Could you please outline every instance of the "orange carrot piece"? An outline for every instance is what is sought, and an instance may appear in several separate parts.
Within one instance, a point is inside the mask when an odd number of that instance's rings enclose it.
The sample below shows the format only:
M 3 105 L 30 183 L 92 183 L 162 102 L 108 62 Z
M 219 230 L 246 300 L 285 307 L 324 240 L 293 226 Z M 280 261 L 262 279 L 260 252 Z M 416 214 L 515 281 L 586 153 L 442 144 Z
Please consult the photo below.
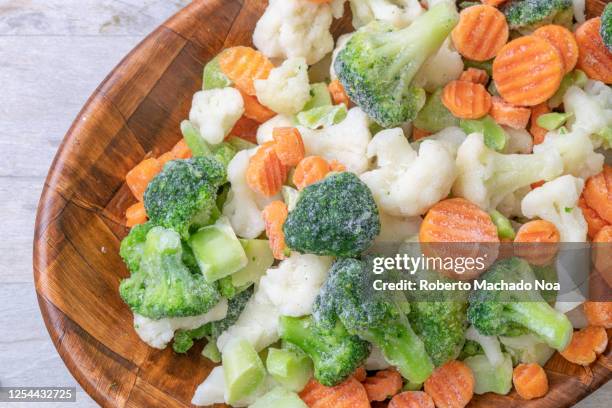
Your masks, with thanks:
M 300 397 L 309 408 L 370 408 L 370 404 L 364 386 L 353 377 L 351 377 L 344 382 L 333 387 L 327 387 L 319 383 L 312 378 L 304 389 L 299 394 Z
M 486 115 L 489 111 L 491 107 L 491 96 L 487 91 L 483 85 L 470 82 L 454 80 L 450 82 L 444 87 L 442 97 L 442 102 L 450 111 L 455 116 L 464 119 L 477 119 Z
M 608 339 L 606 331 L 603 327 L 597 326 L 589 326 L 573 333 L 572 340 L 565 350 L 561 351 L 561 355 L 567 360 L 578 365 L 587 366 L 596 360 L 597 356 L 605 351 L 608 343 Z
M 241 91 L 241 94 L 243 98 L 245 110 L 244 115 L 246 118 L 251 119 L 259 123 L 265 122 L 275 116 L 276 116 L 276 113 L 263 105 L 259 101 L 255 96 L 251 96 Z
M 595 326 L 600 326 L 608 329 L 612 328 L 612 302 L 588 301 L 584 303 L 583 307 L 586 318 L 590 325 Z
M 129 207 L 126 211 L 126 226 L 131 228 L 136 225 L 143 224 L 147 221 L 147 215 L 145 207 L 143 202 L 139 202 Z
M 159 163 L 162 167 L 163 168 L 167 162 L 171 161 L 176 159 L 172 151 L 169 151 L 159 156 L 157 159 Z
M 564 64 L 560 53 L 554 45 L 542 38 L 531 35 L 517 38 L 505 45 L 499 52 L 493 63 L 493 77 L 498 91 L 504 100 L 514 105 L 521 106 L 534 106 L 546 101 L 553 96 L 559 87 L 564 74 Z
M 275 144 L 275 151 L 281 162 L 286 166 L 295 166 L 305 157 L 305 149 L 302 137 L 298 129 L 293 127 L 273 128 L 273 137 Z
M 309 156 L 300 161 L 295 170 L 293 177 L 293 184 L 300 190 L 323 179 L 331 170 L 329 163 L 323 158 L 319 156 Z
M 139 201 L 143 201 L 144 194 L 149 183 L 155 176 L 161 172 L 162 166 L 158 160 L 154 158 L 150 158 L 144 160 L 126 174 L 126 182 L 132 193 Z
M 282 260 L 286 258 L 285 252 L 286 250 L 285 238 L 283 230 L 283 226 L 288 216 L 288 209 L 286 204 L 281 201 L 273 201 L 265 207 L 262 213 L 265 225 L 266 234 L 275 259 Z
M 243 139 L 254 144 L 257 144 L 256 134 L 257 136 L 257 130 L 259 126 L 259 122 L 256 121 L 245 116 L 242 116 L 236 123 L 230 132 L 228 137 L 235 136 Z
M 588 20 L 579 26 L 576 31 L 575 35 L 579 50 L 578 62 L 577 66 L 586 73 L 586 75 L 592 79 L 601 81 L 607 84 L 612 84 L 612 54 L 604 44 L 600 34 L 601 18 L 597 17 Z
M 473 374 L 469 367 L 460 361 L 453 360 L 437 368 L 428 379 L 424 382 L 424 390 L 433 400 L 437 408 L 462 408 L 466 406 L 472 398 L 474 389 L 475 381 Z
M 529 119 L 531 115 L 531 110 L 528 108 L 514 106 L 506 102 L 501 98 L 497 96 L 492 96 L 492 104 L 490 112 L 491 117 L 499 124 L 507 126 L 516 129 L 525 129 L 529 123 Z
M 257 151 L 250 159 L 247 171 L 247 183 L 253 191 L 268 197 L 273 196 L 280 192 L 281 188 L 287 177 L 287 168 L 281 162 L 275 152 L 274 146 L 274 142 L 268 142 L 261 146 Z
M 612 224 L 612 166 L 604 165 L 602 172 L 589 178 L 585 184 L 583 195 L 587 205 L 591 208 L 596 211 L 599 216 L 609 224 Z
M 328 89 L 331 95 L 333 103 L 336 105 L 341 104 L 345 104 L 348 108 L 350 105 L 350 100 L 343 86 L 338 79 L 331 81 L 329 85 L 328 84 Z
M 534 145 L 540 144 L 543 142 L 548 131 L 537 124 L 537 120 L 541 115 L 552 112 L 546 101 L 531 108 L 531 113 L 530 126 L 529 131 L 533 138 Z
M 578 45 L 574 36 L 573 33 L 563 26 L 550 24 L 541 27 L 534 31 L 533 35 L 540 37 L 548 41 L 557 48 L 561 55 L 563 61 L 565 73 L 568 73 L 573 70 L 577 63 L 579 54 Z
M 403 381 L 401 375 L 396 370 L 390 369 L 378 371 L 374 376 L 367 377 L 363 383 L 366 392 L 370 401 L 383 401 L 396 395 L 401 389 L 403 385 Z
M 451 36 L 453 43 L 460 54 L 465 57 L 477 61 L 486 61 L 496 56 L 499 51 L 508 40 L 509 34 L 509 28 L 505 17 L 503 13 L 494 7 L 487 5 L 477 5 L 461 10 L 459 22 L 452 32 Z
M 532 190 L 540 187 L 545 184 L 545 181 L 543 180 L 541 180 L 531 184 L 530 187 Z
M 249 95 L 255 95 L 254 80 L 267 78 L 274 66 L 270 60 L 263 54 L 250 47 L 238 46 L 224 50 L 220 55 L 219 64 L 221 70 L 234 84 L 236 88 Z
M 338 161 L 339 160 L 334 159 L 329 162 L 330 170 L 330 171 L 337 172 L 345 172 L 346 170 L 346 166 Z
M 482 3 L 491 6 L 498 6 L 508 0 L 482 0 Z
M 357 381 L 362 382 L 367 378 L 367 372 L 364 367 L 358 367 L 353 374 L 353 376 Z
M 181 139 L 170 151 L 175 159 L 187 159 L 192 157 L 192 153 L 185 140 Z
M 578 205 L 581 209 L 588 226 L 588 230 L 587 234 L 590 239 L 593 240 L 599 231 L 603 228 L 609 225 L 605 220 L 601 218 L 597 212 L 587 205 L 584 195 L 581 196 L 578 202 Z
M 462 73 L 458 80 L 463 81 L 477 83 L 484 85 L 488 83 L 489 78 L 488 73 L 484 70 L 470 67 Z
M 612 225 L 607 225 L 600 229 L 593 239 L 593 250 L 592 259 L 594 267 L 593 274 L 598 274 L 605 281 L 602 287 L 606 289 L 612 285 L 612 251 L 610 251 L 610 244 L 612 244 Z M 590 280 L 594 280 L 595 276 L 592 275 Z M 597 287 L 595 289 L 601 289 L 603 288 Z
M 412 134 L 412 140 L 415 141 L 419 140 L 423 138 L 427 137 L 431 135 L 431 132 L 415 127 L 413 127 Z
M 549 264 L 554 258 L 558 251 L 558 244 L 560 240 L 560 235 L 558 230 L 554 224 L 544 220 L 532 220 L 522 225 L 517 232 L 514 242 L 520 245 L 515 245 L 514 251 L 516 255 L 526 260 L 531 264 L 543 266 Z
M 513 383 L 518 394 L 524 399 L 528 400 L 541 397 L 547 394 L 549 388 L 548 383 L 548 379 L 546 373 L 542 367 L 536 363 L 531 363 L 529 364 L 520 364 L 513 370 Z
M 430 396 L 424 392 L 420 391 L 409 391 L 407 392 L 403 392 L 399 394 L 394 396 L 389 403 L 388 408 L 435 408 L 434 402 Z

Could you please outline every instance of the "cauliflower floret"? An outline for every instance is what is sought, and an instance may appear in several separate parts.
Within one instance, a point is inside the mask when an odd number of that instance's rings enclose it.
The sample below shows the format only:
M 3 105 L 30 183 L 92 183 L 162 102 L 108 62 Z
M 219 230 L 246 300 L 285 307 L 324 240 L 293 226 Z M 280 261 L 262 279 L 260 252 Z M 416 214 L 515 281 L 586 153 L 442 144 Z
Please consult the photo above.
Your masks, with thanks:
M 495 209 L 506 196 L 520 189 L 540 180 L 550 181 L 563 173 L 563 162 L 557 150 L 549 149 L 533 154 L 504 154 L 496 152 L 485 145 L 483 135 L 479 133 L 473 133 L 468 136 L 457 152 L 456 162 L 459 174 L 452 190 L 455 196 L 466 198 L 487 211 Z
M 304 57 L 308 65 L 312 65 L 319 61 L 334 48 L 334 42 L 330 30 L 332 19 L 332 10 L 329 4 L 319 4 L 306 0 L 270 0 L 269 5 L 255 27 L 253 35 L 253 42 L 258 49 L 268 57 L 285 59 L 295 57 Z
M 228 305 L 227 300 L 222 299 L 219 303 L 205 314 L 196 316 L 173 318 L 165 318 L 158 320 L 153 320 L 134 313 L 134 327 L 136 332 L 141 339 L 151 347 L 159 349 L 164 349 L 174 336 L 174 332 L 178 330 L 190 330 L 195 329 L 209 322 L 223 319 L 227 316 Z
M 399 243 L 404 241 L 408 238 L 418 233 L 422 221 L 421 217 L 396 217 L 381 211 L 379 213 L 381 227 L 380 234 L 376 237 L 375 242 L 377 244 Z
M 333 50 L 330 68 L 330 76 L 331 80 L 337 80 L 337 75 L 334 68 L 334 64 L 336 59 L 338 55 L 346 46 L 348 42 L 352 37 L 356 33 L 355 32 L 344 34 L 337 39 L 335 50 Z
M 279 311 L 281 315 L 297 317 L 311 314 L 314 301 L 327 277 L 332 261 L 331 257 L 321 257 L 310 254 L 301 254 L 294 252 L 289 258 L 282 261 L 277 267 L 268 269 L 266 274 L 260 279 L 259 290 L 264 292 Z
M 348 113 L 346 118 L 341 122 L 335 125 L 319 130 L 314 130 L 299 126 L 298 128 L 302 136 L 305 145 L 306 155 L 318 155 L 330 160 L 336 160 L 346 166 L 347 170 L 356 174 L 360 174 L 367 170 L 369 162 L 366 153 L 368 145 L 371 139 L 371 134 L 369 128 L 369 120 L 366 114 L 359 108 L 352 108 Z
M 507 140 L 502 153 L 509 154 L 528 154 L 532 152 L 533 146 L 533 138 L 527 130 L 523 129 L 516 129 L 506 126 L 502 126 L 506 135 L 507 135 Z
M 457 173 L 452 152 L 447 149 L 443 143 L 435 140 L 427 140 L 422 142 L 418 153 L 414 151 L 400 128 L 380 131 L 368 146 L 368 156 L 377 158 L 377 169 L 362 174 L 361 178 L 372 191 L 374 197 L 382 211 L 397 216 L 409 217 L 423 214 L 434 204 L 448 195 Z
M 582 23 L 584 22 L 586 18 L 585 9 L 586 3 L 585 5 L 585 0 L 572 0 L 573 6 L 573 12 L 576 20 L 578 24 Z
M 407 26 L 425 11 L 417 0 L 350 0 L 350 3 L 353 16 L 353 26 L 358 29 L 374 20 L 379 20 L 391 23 L 398 28 L 402 28 Z
M 496 209 L 506 217 L 508 218 L 519 217 L 523 216 L 521 209 L 521 202 L 524 197 L 532 190 L 530 186 L 526 186 L 510 194 L 503 198 L 501 202 L 498 205 Z
M 332 0 L 330 4 L 331 10 L 332 8 L 332 13 L 333 17 L 337 19 L 341 18 L 344 14 L 344 5 L 346 1 L 347 0 Z
M 279 127 L 291 127 L 295 125 L 291 117 L 282 114 L 273 117 L 259 126 L 257 130 L 257 143 L 260 145 L 273 140 L 273 132 L 274 128 Z
M 589 80 L 583 90 L 579 87 L 573 86 L 568 89 L 563 100 L 565 110 L 574 114 L 574 117 L 569 119 L 569 124 L 572 131 L 579 129 L 583 129 L 586 133 L 590 135 L 595 148 L 600 147 L 603 143 L 605 148 L 611 148 L 612 140 L 604 140 L 597 134 L 606 128 L 612 128 L 612 89 L 601 82 Z
M 436 89 L 443 87 L 448 83 L 459 78 L 464 69 L 464 65 L 462 57 L 454 48 L 451 43 L 450 38 L 447 38 L 436 54 L 429 58 L 420 69 L 415 78 L 414 83 L 422 87 L 429 92 L 435 92 Z
M 311 97 L 310 92 L 310 87 L 308 75 L 308 67 L 304 58 L 299 57 L 288 59 L 279 67 L 273 69 L 266 80 L 256 80 L 254 83 L 258 100 L 264 105 L 276 112 L 289 115 L 297 113 L 301 110 Z
M 560 242 L 585 242 L 587 235 L 587 224 L 581 210 L 578 206 L 578 201 L 584 187 L 584 180 L 580 178 L 569 175 L 565 175 L 547 183 L 527 194 L 521 204 L 523 214 L 529 218 L 538 217 L 554 224 L 560 232 Z
M 453 157 L 456 157 L 458 149 L 465 140 L 467 136 L 466 135 L 461 128 L 453 126 L 444 129 L 439 132 L 422 139 L 419 141 L 413 142 L 412 145 L 414 149 L 418 149 L 421 143 L 426 140 L 435 140 L 440 142 L 444 144 L 447 149 L 452 153 Z
M 193 98 L 192 107 L 189 116 L 191 122 L 198 127 L 201 135 L 207 142 L 214 145 L 221 143 L 244 113 L 244 101 L 239 91 L 234 88 L 227 88 L 206 90 L 197 92 Z

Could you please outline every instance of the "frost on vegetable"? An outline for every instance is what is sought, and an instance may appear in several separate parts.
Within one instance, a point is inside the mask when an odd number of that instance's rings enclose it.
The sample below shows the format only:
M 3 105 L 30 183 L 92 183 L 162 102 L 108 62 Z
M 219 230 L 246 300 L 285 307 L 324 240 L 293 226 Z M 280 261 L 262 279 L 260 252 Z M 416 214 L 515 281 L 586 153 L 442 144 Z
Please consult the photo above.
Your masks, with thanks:
M 522 33 L 529 34 L 537 28 L 547 24 L 556 24 L 565 26 L 571 29 L 573 18 L 572 0 L 510 0 L 503 5 L 501 10 L 505 15 L 509 25 L 510 29 L 519 31 Z
M 194 95 L 192 106 L 189 116 L 191 122 L 195 124 L 199 129 L 201 136 L 209 143 L 214 145 L 221 143 L 244 112 L 244 103 L 240 92 L 234 88 L 223 88 L 200 91 Z
M 299 112 L 310 99 L 310 86 L 308 76 L 308 67 L 304 58 L 300 57 L 288 59 L 279 67 L 273 69 L 267 78 L 258 80 L 254 82 L 258 100 L 264 105 L 278 113 L 290 115 Z
M 344 34 L 339 37 L 336 42 L 336 46 L 332 53 L 332 58 L 330 68 L 330 76 L 331 80 L 338 79 L 334 68 L 334 64 L 336 59 L 338 55 L 345 47 L 348 42 L 354 34 L 354 32 L 350 33 Z
M 332 51 L 334 44 L 330 29 L 333 18 L 331 6 L 327 4 L 316 4 L 307 0 L 271 0 L 263 15 L 256 25 L 253 35 L 253 43 L 260 51 L 270 58 L 280 58 L 284 59 L 296 57 L 305 58 L 308 65 L 312 65 L 319 61 L 327 54 Z
M 608 3 L 605 8 L 601 16 L 601 21 L 600 34 L 604 43 L 610 52 L 612 52 L 612 4 Z
M 418 0 L 350 0 L 350 4 L 353 17 L 352 23 L 355 28 L 360 28 L 375 20 L 387 22 L 398 28 L 406 27 L 425 11 Z
M 568 89 L 563 99 L 563 104 L 566 112 L 573 113 L 573 117 L 569 121 L 568 125 L 572 131 L 580 129 L 584 130 L 590 136 L 595 148 L 603 147 L 608 149 L 612 147 L 612 136 L 609 136 L 612 131 L 612 89 L 601 82 L 589 80 L 583 89 L 573 86 Z
M 578 206 L 578 201 L 584 187 L 584 180 L 570 175 L 565 175 L 547 183 L 527 194 L 522 202 L 522 211 L 525 216 L 529 218 L 538 217 L 554 224 L 560 232 L 560 242 L 585 242 L 587 235 L 587 225 L 581 210 Z

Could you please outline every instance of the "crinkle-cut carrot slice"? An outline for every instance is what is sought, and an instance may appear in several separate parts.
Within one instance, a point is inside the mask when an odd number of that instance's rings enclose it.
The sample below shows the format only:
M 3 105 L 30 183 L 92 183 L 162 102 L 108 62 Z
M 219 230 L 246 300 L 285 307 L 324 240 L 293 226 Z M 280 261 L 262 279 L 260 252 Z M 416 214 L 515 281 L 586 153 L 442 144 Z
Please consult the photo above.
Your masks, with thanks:
M 264 220 L 266 233 L 269 241 L 269 244 L 275 259 L 282 260 L 286 258 L 285 252 L 286 248 L 283 226 L 288 216 L 288 209 L 285 203 L 277 200 L 272 202 L 266 206 L 262 212 L 262 216 Z
M 145 207 L 143 202 L 139 202 L 129 207 L 126 211 L 126 226 L 131 228 L 136 225 L 143 224 L 147 221 L 147 215 Z
M 434 402 L 430 396 L 424 392 L 420 391 L 406 391 L 408 392 L 403 392 L 394 396 L 389 403 L 388 408 L 435 408 Z
M 283 184 L 286 180 L 287 174 L 287 168 L 282 164 L 275 151 L 273 142 L 268 142 L 261 146 L 257 151 L 250 159 L 247 171 L 247 183 L 253 191 L 268 197 L 274 196 L 280 192 Z
M 486 85 L 488 83 L 489 77 L 488 73 L 484 70 L 476 68 L 470 67 L 463 72 L 459 78 L 460 81 L 464 81 L 482 84 L 482 85 Z
M 497 96 L 492 96 L 492 104 L 490 112 L 491 117 L 499 124 L 507 126 L 516 129 L 525 129 L 529 123 L 529 119 L 531 115 L 531 110 L 528 108 L 514 106 L 506 102 L 501 98 Z
M 595 361 L 598 355 L 604 352 L 608 343 L 608 339 L 606 331 L 602 326 L 589 326 L 573 333 L 572 340 L 565 350 L 560 353 L 565 359 L 573 363 L 585 366 L 589 365 Z
M 605 220 L 601 218 L 597 212 L 587 205 L 584 195 L 581 195 L 578 204 L 588 225 L 588 230 L 587 234 L 589 239 L 593 240 L 594 238 L 601 229 L 609 225 Z
M 298 129 L 294 127 L 282 127 L 273 129 L 273 139 L 275 143 L 275 151 L 281 162 L 286 166 L 295 166 L 305 157 L 305 149 L 302 137 Z
M 362 384 L 353 377 L 351 377 L 344 382 L 333 387 L 327 387 L 319 383 L 315 380 L 311 379 L 304 389 L 299 393 L 300 399 L 310 408 L 370 408 L 370 404 L 365 389 Z
M 473 396 L 475 381 L 472 371 L 468 366 L 459 361 L 453 360 L 437 368 L 428 379 L 424 382 L 424 391 L 433 399 L 434 403 L 437 408 L 464 408 L 469 402 Z
M 251 96 L 241 91 L 244 103 L 244 116 L 255 121 L 259 123 L 265 122 L 275 116 L 276 116 L 276 113 L 260 103 L 258 99 L 254 96 Z
M 542 367 L 534 362 L 529 364 L 520 364 L 513 370 L 513 383 L 518 394 L 524 399 L 528 400 L 541 397 L 547 394 L 549 388 L 548 385 L 548 379 L 546 373 Z
M 508 40 L 509 34 L 509 28 L 504 14 L 494 7 L 487 5 L 477 5 L 461 10 L 459 22 L 452 32 L 451 37 L 456 48 L 461 55 L 469 59 L 477 61 L 486 61 L 496 56 L 499 51 Z
M 427 137 L 431 135 L 431 132 L 415 127 L 413 127 L 412 134 L 412 139 L 413 141 L 417 141 L 423 138 Z
M 554 45 L 542 38 L 532 35 L 528 35 L 514 40 L 505 45 L 499 52 L 493 63 L 493 77 L 498 91 L 504 100 L 514 105 L 521 106 L 534 106 L 546 101 L 553 96 L 559 87 L 564 74 L 564 64 L 560 53 Z
M 454 80 L 450 82 L 444 87 L 442 97 L 442 102 L 454 116 L 464 119 L 477 119 L 486 115 L 489 111 L 491 107 L 491 96 L 487 91 L 483 85 L 470 82 Z
M 591 208 L 596 211 L 599 216 L 609 224 L 612 224 L 612 166 L 604 165 L 603 170 L 596 175 L 589 178 L 585 184 L 583 195 L 587 205 Z
M 600 34 L 601 18 L 597 17 L 588 20 L 579 26 L 576 31 L 575 35 L 579 50 L 578 62 L 577 66 L 586 73 L 589 78 L 601 81 L 607 84 L 612 84 L 612 54 L 604 44 Z
M 401 375 L 396 370 L 390 369 L 378 371 L 374 376 L 367 377 L 363 383 L 366 392 L 370 401 L 383 401 L 396 395 L 401 389 L 403 385 L 403 381 Z
M 550 24 L 541 27 L 534 31 L 533 35 L 540 37 L 548 41 L 557 48 L 561 55 L 564 66 L 564 72 L 568 73 L 573 70 L 577 63 L 579 52 L 578 45 L 573 33 L 563 26 Z
M 529 131 L 533 138 L 534 145 L 540 144 L 543 142 L 548 131 L 537 124 L 537 120 L 541 115 L 552 112 L 551 110 L 546 102 L 542 103 L 532 107 L 531 110 L 530 126 Z
M 329 163 L 323 158 L 319 156 L 309 156 L 300 161 L 298 164 L 293 175 L 293 184 L 300 190 L 323 179 L 331 170 Z
M 258 127 L 259 127 L 260 123 L 256 121 L 245 116 L 242 116 L 236 123 L 230 132 L 228 137 L 236 136 L 254 144 L 257 144 L 256 136 Z
M 139 201 L 143 201 L 144 194 L 149 183 L 155 176 L 161 172 L 162 166 L 157 158 L 148 158 L 139 163 L 139 164 L 127 173 L 126 178 L 126 182 L 132 193 Z
M 584 312 L 587 319 L 590 325 L 596 326 L 600 326 L 608 329 L 612 328 L 612 302 L 587 301 L 583 305 Z
M 219 62 L 219 66 L 221 70 L 234 84 L 238 89 L 249 95 L 255 95 L 254 80 L 267 78 L 274 66 L 270 60 L 262 53 L 250 47 L 238 46 L 224 50 L 220 55 Z
M 549 264 L 554 258 L 558 251 L 558 244 L 560 240 L 560 235 L 558 230 L 554 224 L 544 220 L 532 220 L 522 225 L 517 232 L 514 242 L 520 245 L 515 245 L 514 251 L 517 256 L 521 257 L 532 264 L 541 266 Z
M 343 86 L 338 79 L 331 81 L 329 85 L 328 84 L 328 89 L 331 95 L 333 103 L 336 105 L 343 104 L 348 107 L 350 106 L 350 100 Z

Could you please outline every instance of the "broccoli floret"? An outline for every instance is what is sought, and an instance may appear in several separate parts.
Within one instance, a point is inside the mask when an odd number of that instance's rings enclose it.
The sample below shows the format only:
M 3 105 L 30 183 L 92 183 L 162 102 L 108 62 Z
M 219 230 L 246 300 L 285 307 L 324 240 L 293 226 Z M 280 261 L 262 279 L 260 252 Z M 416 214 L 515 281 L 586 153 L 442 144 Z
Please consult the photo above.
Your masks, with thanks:
M 407 305 L 405 298 L 397 300 L 387 294 L 373 289 L 372 281 L 373 275 L 366 262 L 349 258 L 336 260 L 330 271 L 329 276 L 315 301 L 313 315 L 316 321 L 325 326 L 341 322 L 351 334 L 354 334 L 380 348 L 387 362 L 396 367 L 403 376 L 413 382 L 423 382 L 432 373 L 433 365 L 423 343 L 413 330 L 404 312 Z
M 484 354 L 484 351 L 482 347 L 478 342 L 471 340 L 466 340 L 458 358 L 459 360 L 463 360 L 466 358 L 478 355 Z
M 353 173 L 344 172 L 329 176 L 322 181 L 308 186 L 303 190 L 295 207 L 289 214 L 283 228 L 288 247 L 299 252 L 320 255 L 343 256 L 355 256 L 368 248 L 374 239 L 380 232 L 380 222 L 378 209 L 369 188 Z
M 573 17 L 572 0 L 511 0 L 502 7 L 502 11 L 505 15 L 509 25 L 510 29 L 518 30 L 523 33 L 529 33 L 543 25 L 553 23 L 571 27 Z
M 134 226 L 126 237 L 122 240 L 120 248 L 120 255 L 131 272 L 134 273 L 139 270 L 142 258 L 147 235 L 150 230 L 155 226 L 152 223 L 148 222 L 147 223 Z
M 218 188 L 226 181 L 226 169 L 218 160 L 208 157 L 196 157 L 191 159 L 170 161 L 165 166 L 162 172 L 151 181 L 144 195 L 145 208 L 152 223 L 177 231 L 183 238 L 187 238 L 191 226 L 201 226 L 209 222 L 211 215 L 216 208 L 215 203 Z
M 340 383 L 350 376 L 365 360 L 370 354 L 370 345 L 356 336 L 349 333 L 340 322 L 330 327 L 316 323 L 311 316 L 299 318 L 282 316 L 279 323 L 279 334 L 282 340 L 296 346 L 308 355 L 313 361 L 316 379 L 322 384 L 328 386 L 334 386 Z
M 339 54 L 334 63 L 335 72 L 352 100 L 382 127 L 393 127 L 414 119 L 425 102 L 425 90 L 411 83 L 419 69 L 428 58 L 436 53 L 458 21 L 458 14 L 454 6 L 444 2 L 433 7 L 406 28 L 398 30 L 387 24 L 375 21 L 362 28 L 351 38 L 346 46 Z
M 550 346 L 560 351 L 564 349 L 570 341 L 572 333 L 572 325 L 567 317 L 553 308 L 544 300 L 534 284 L 535 278 L 534 273 L 527 262 L 519 258 L 513 257 L 496 262 L 481 278 L 489 284 L 526 282 L 532 284 L 532 290 L 513 291 L 495 290 L 487 287 L 474 290 L 469 296 L 468 319 L 480 333 L 487 336 L 516 334 L 516 327 L 528 329 L 539 337 Z
M 180 236 L 174 231 L 160 227 L 155 227 L 149 230 L 142 246 L 139 265 L 133 269 L 130 277 L 122 281 L 119 288 L 120 295 L 134 313 L 156 320 L 168 317 L 183 317 L 200 315 L 206 313 L 219 302 L 220 298 L 216 286 L 206 282 L 202 274 L 198 273 L 192 273 L 182 260 L 183 252 Z
M 600 34 L 605 45 L 611 53 L 612 51 L 612 3 L 608 3 L 605 8 L 601 16 L 601 21 Z

